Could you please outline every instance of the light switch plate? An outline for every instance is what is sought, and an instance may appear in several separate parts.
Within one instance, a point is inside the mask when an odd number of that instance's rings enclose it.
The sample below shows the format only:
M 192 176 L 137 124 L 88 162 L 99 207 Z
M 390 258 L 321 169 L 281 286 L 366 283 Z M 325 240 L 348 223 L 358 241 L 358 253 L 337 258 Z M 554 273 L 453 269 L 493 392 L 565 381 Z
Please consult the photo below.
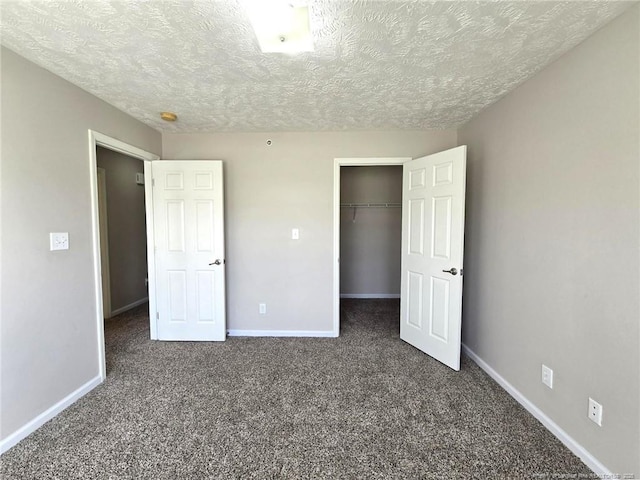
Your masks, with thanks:
M 299 229 L 297 228 L 293 228 L 292 231 L 292 239 L 294 240 L 298 240 L 299 238 Z
M 542 366 L 541 377 L 542 383 L 546 385 L 550 388 L 553 389 L 553 370 L 547 366 L 543 364 Z
M 59 250 L 69 250 L 69 236 L 68 232 L 50 232 L 50 251 Z

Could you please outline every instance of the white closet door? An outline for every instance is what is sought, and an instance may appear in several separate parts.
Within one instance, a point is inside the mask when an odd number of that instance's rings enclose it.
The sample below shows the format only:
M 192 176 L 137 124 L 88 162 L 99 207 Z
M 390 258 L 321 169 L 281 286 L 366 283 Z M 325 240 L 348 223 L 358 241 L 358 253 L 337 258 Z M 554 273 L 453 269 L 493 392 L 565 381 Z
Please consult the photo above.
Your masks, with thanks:
M 401 315 L 400 338 L 455 370 L 459 370 L 460 362 L 462 287 L 466 158 L 466 145 L 413 160 L 404 164 L 403 175 L 403 221 L 402 242 Z

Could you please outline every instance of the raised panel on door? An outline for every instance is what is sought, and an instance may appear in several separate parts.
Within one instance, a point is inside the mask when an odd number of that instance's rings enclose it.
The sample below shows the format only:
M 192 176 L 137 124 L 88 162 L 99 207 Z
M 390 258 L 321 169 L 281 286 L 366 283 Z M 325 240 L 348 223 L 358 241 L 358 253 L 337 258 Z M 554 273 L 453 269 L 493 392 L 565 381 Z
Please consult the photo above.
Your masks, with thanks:
M 415 272 L 409 271 L 407 277 L 408 288 L 407 289 L 407 307 L 406 323 L 414 328 L 421 329 L 422 327 L 423 311 L 423 274 Z
M 194 172 L 194 188 L 198 190 L 214 190 L 214 175 L 210 172 Z
M 433 166 L 433 186 L 439 186 L 451 184 L 453 181 L 453 162 L 445 162 Z
M 167 248 L 169 252 L 185 252 L 185 223 L 184 200 L 179 199 L 177 200 L 168 200 L 165 205 L 166 211 L 166 226 Z
M 424 188 L 426 185 L 426 168 L 418 168 L 412 169 L 409 173 L 409 181 L 408 188 L 410 192 L 415 190 Z
M 210 271 L 198 271 L 196 274 L 196 291 L 197 321 L 211 323 L 215 322 L 215 297 L 212 295 L 215 290 L 215 274 Z
M 408 249 L 410 254 L 419 255 L 424 255 L 424 245 L 425 227 L 424 222 L 425 218 L 424 214 L 425 206 L 425 200 L 420 198 L 418 199 L 410 199 L 408 205 L 410 221 L 408 229 L 408 234 L 409 244 Z
M 160 177 L 164 179 L 164 181 L 162 184 L 166 190 L 184 190 L 184 173 L 179 171 L 168 171 L 170 172 L 165 172 L 163 176 Z
M 449 311 L 450 296 L 449 287 L 449 280 L 435 277 L 431 277 L 430 292 L 430 306 L 431 306 L 429 318 L 429 335 L 445 343 L 448 341 Z
M 431 254 L 432 258 L 438 258 L 446 260 L 450 259 L 451 241 L 451 214 L 452 196 L 434 197 L 432 200 L 432 225 Z
M 214 233 L 215 229 L 214 218 L 214 208 L 213 201 L 209 200 L 196 200 L 196 248 L 199 253 L 210 253 L 214 251 Z
M 168 311 L 168 321 L 173 322 L 180 322 L 184 323 L 187 319 L 187 276 L 185 271 L 179 271 L 169 270 L 167 273 L 167 289 L 169 306 Z

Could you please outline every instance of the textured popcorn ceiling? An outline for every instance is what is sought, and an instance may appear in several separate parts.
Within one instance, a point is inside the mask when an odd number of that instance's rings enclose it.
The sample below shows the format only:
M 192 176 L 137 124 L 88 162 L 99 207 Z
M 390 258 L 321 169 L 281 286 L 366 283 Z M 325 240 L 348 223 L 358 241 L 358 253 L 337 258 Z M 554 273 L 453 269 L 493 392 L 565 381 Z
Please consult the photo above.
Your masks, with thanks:
M 1 8 L 2 44 L 155 128 L 169 132 L 240 131 L 288 131 L 449 128 L 459 126 L 629 7 L 629 2 L 547 2 L 524 1 L 461 2 L 310 0 L 315 52 L 294 55 L 262 54 L 240 3 L 232 0 L 128 1 L 3 1 Z M 178 112 L 179 121 L 171 125 L 158 119 L 160 110 Z

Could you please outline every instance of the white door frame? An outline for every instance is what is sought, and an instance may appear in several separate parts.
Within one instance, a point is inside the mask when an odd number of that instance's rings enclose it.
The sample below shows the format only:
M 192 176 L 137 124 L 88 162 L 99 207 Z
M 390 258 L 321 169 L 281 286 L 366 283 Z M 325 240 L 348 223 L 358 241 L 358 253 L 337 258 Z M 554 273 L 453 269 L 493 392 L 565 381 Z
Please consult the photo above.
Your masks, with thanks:
M 143 161 L 144 165 L 145 189 L 145 201 L 147 240 L 147 252 L 149 287 L 150 330 L 152 340 L 156 335 L 156 316 L 150 312 L 156 312 L 155 281 L 155 268 L 153 226 L 153 210 L 152 191 L 151 162 L 161 157 L 95 131 L 89 129 L 88 133 L 89 145 L 89 179 L 91 196 L 92 228 L 92 255 L 94 276 L 98 349 L 99 374 L 102 382 L 106 377 L 106 364 L 102 291 L 101 255 L 100 248 L 100 231 L 97 178 L 97 147 L 100 146 Z
M 332 336 L 338 337 L 340 329 L 340 266 L 339 262 L 340 250 L 340 168 L 344 166 L 385 166 L 402 165 L 406 162 L 413 159 L 410 157 L 369 157 L 365 158 L 334 158 L 334 184 L 333 188 L 334 192 L 333 229 L 334 234 L 333 257 L 333 324 Z

